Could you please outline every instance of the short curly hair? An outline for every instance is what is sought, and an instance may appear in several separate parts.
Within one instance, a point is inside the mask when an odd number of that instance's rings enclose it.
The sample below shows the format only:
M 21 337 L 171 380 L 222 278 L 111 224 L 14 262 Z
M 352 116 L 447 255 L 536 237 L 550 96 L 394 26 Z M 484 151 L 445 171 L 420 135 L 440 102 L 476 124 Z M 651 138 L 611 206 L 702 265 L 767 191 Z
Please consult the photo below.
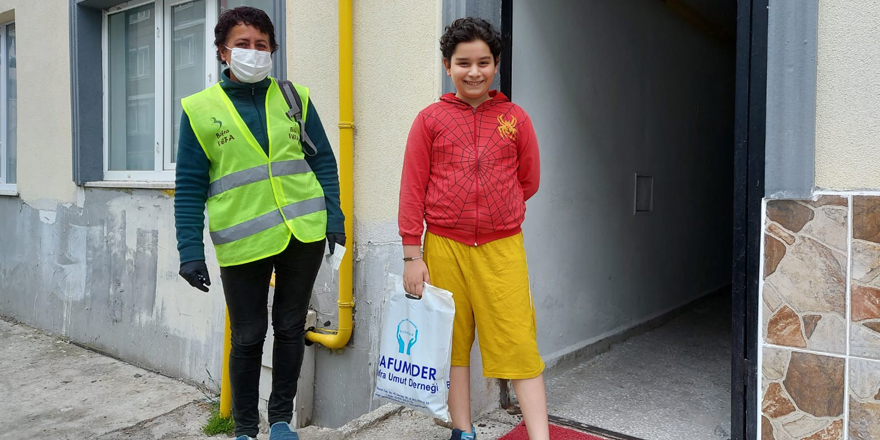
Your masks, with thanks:
M 503 42 L 500 32 L 490 23 L 484 19 L 476 17 L 468 17 L 455 20 L 452 24 L 446 27 L 443 35 L 440 40 L 440 46 L 442 55 L 447 62 L 451 62 L 451 58 L 456 48 L 459 43 L 481 40 L 487 44 L 497 64 L 503 48 Z
M 272 54 L 279 48 L 275 38 L 275 30 L 273 24 L 267 13 L 260 9 L 246 6 L 242 6 L 232 9 L 228 9 L 221 14 L 214 29 L 214 33 L 215 39 L 214 44 L 217 49 L 217 60 L 223 62 L 220 56 L 220 49 L 225 46 L 229 34 L 232 28 L 239 24 L 250 25 L 269 36 L 269 42 Z

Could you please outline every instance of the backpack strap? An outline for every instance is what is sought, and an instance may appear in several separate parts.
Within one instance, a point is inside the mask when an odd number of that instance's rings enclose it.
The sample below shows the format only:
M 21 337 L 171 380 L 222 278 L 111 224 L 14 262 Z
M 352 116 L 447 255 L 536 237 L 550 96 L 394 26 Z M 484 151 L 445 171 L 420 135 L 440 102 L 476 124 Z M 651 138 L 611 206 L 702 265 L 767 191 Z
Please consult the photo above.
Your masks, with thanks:
M 292 83 L 288 80 L 283 80 L 279 85 L 283 95 L 290 109 L 287 113 L 287 116 L 295 121 L 299 125 L 303 148 L 304 153 L 310 156 L 315 156 L 317 153 L 317 149 L 305 130 L 304 124 L 302 118 L 302 102 L 300 97 Z M 305 147 L 310 148 L 311 154 L 307 151 Z

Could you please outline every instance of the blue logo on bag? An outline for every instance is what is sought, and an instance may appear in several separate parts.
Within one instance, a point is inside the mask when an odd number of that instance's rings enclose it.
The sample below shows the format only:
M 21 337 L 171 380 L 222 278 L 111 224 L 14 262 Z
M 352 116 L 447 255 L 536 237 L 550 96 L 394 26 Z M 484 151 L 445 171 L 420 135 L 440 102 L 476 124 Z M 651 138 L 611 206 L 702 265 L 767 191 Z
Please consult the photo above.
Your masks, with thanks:
M 411 354 L 411 350 L 418 340 L 418 328 L 413 322 L 408 319 L 404 319 L 398 324 L 397 331 L 397 338 L 399 350 L 399 353 L 409 355 Z

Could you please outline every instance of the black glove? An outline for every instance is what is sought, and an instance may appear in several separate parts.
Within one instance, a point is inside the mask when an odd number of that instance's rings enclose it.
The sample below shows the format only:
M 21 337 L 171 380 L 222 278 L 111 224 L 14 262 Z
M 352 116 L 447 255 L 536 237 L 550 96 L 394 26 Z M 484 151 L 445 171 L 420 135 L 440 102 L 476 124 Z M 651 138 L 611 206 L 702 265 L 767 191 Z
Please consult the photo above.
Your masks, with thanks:
M 211 285 L 208 270 L 204 260 L 197 260 L 195 261 L 191 261 L 181 264 L 179 274 L 192 286 L 205 292 L 209 291 L 208 287 L 206 287 Z
M 329 251 L 331 255 L 334 253 L 336 244 L 338 244 L 341 246 L 345 246 L 346 242 L 346 237 L 344 233 L 327 233 L 326 236 L 328 244 Z

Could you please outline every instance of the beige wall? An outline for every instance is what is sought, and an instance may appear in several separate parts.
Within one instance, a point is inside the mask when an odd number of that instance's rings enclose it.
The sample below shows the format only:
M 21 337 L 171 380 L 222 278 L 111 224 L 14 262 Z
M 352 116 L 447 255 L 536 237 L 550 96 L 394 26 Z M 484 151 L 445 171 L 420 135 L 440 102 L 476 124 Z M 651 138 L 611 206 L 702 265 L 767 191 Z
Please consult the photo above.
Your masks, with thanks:
M 355 194 L 355 234 L 359 243 L 399 241 L 396 223 L 400 173 L 406 139 L 412 122 L 419 111 L 439 98 L 440 82 L 439 27 L 440 7 L 438 1 L 354 1 L 354 54 Z M 338 152 L 338 3 L 324 0 L 290 0 L 288 11 L 288 71 L 293 80 L 310 87 L 329 138 Z
M 310 96 L 314 101 L 331 144 L 338 155 L 338 143 L 339 135 L 337 127 L 339 111 L 338 98 L 338 6 L 336 1 L 318 0 L 289 0 L 287 9 L 287 50 L 288 76 L 291 81 L 302 84 L 310 88 Z
M 44 200 L 53 200 L 49 205 L 54 206 L 56 201 L 71 203 L 76 202 L 76 187 L 72 180 L 72 155 L 69 52 L 69 5 L 66 1 L 0 0 L 0 22 L 15 20 L 16 24 L 16 36 L 18 111 L 17 151 L 18 159 L 17 175 L 19 193 L 24 201 L 32 204 Z
M 355 2 L 354 20 L 355 40 L 355 85 L 355 211 L 357 231 L 361 237 L 372 241 L 399 240 L 397 225 L 397 213 L 399 185 L 406 139 L 413 121 L 420 110 L 438 99 L 440 87 L 439 21 L 440 17 L 439 2 L 397 0 L 378 2 Z
M 877 121 L 880 116 L 880 47 L 880 2 L 857 0 L 820 0 L 819 13 L 818 68 L 816 138 L 816 186 L 823 189 L 880 189 L 880 125 Z

